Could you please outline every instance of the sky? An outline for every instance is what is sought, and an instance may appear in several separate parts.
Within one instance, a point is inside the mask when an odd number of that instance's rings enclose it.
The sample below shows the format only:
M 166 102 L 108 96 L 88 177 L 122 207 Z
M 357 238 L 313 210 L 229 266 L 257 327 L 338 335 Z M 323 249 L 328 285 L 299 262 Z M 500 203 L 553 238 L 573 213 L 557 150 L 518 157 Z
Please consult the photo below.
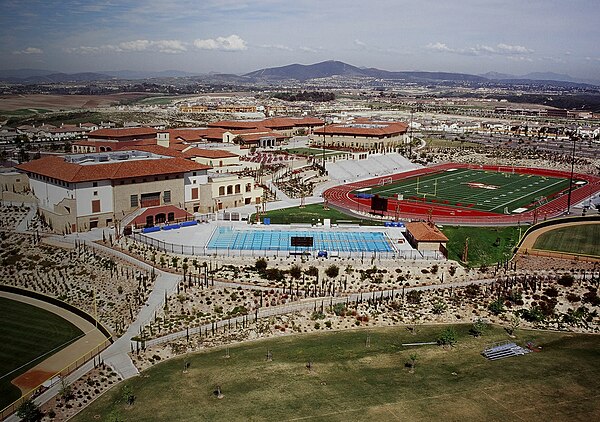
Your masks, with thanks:
M 172 69 L 198 73 L 219 72 L 241 74 L 259 69 L 296 63 L 311 64 L 326 60 L 339 60 L 357 66 L 374 67 L 393 71 L 412 70 L 457 72 L 481 74 L 491 71 L 519 75 L 531 72 L 555 72 L 586 79 L 600 79 L 600 0 L 314 0 L 146 0 L 59 0 L 0 0 L 0 69 L 35 68 L 69 72 L 112 70 L 139 70 L 158 71 Z

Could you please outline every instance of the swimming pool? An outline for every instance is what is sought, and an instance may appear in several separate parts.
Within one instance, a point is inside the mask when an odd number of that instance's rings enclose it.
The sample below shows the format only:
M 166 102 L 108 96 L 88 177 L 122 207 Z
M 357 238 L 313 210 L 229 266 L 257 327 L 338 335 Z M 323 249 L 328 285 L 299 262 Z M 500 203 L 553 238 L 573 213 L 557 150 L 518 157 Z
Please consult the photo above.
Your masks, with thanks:
M 292 251 L 315 250 L 323 250 L 341 252 L 394 252 L 394 249 L 388 237 L 382 232 L 323 231 L 313 230 L 255 230 L 233 229 L 229 227 L 218 227 L 213 234 L 207 245 L 207 249 L 228 250 Z M 297 247 L 291 246 L 291 236 L 304 237 L 314 237 L 313 247 Z

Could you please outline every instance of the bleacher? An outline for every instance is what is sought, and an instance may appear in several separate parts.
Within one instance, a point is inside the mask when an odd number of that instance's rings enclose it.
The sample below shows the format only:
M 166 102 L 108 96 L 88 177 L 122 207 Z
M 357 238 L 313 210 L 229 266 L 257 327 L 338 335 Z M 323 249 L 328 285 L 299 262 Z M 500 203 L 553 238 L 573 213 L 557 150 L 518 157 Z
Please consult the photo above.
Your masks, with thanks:
M 510 357 L 524 355 L 532 351 L 517 345 L 513 342 L 503 342 L 501 343 L 497 343 L 485 349 L 481 354 L 489 360 L 497 360 Z
M 359 179 L 371 176 L 399 173 L 421 167 L 420 165 L 412 163 L 402 155 L 397 153 L 390 153 L 386 154 L 378 154 L 370 155 L 366 160 L 338 160 L 326 163 L 326 167 L 329 175 L 334 179 L 339 180 L 347 180 L 347 181 Z

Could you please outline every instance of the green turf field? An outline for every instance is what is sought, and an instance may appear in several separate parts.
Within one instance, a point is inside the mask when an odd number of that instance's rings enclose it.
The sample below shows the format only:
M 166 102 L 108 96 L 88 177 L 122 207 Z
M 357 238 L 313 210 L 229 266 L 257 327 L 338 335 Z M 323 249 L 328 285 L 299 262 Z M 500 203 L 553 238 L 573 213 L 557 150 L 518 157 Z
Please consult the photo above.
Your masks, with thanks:
M 309 156 L 315 156 L 318 158 L 323 156 L 323 150 L 316 148 L 310 148 L 304 147 L 302 148 L 296 148 L 286 149 L 287 153 Z M 346 154 L 346 153 L 334 150 L 325 149 L 325 156 L 328 157 L 342 155 Z
M 543 347 L 542 352 L 498 361 L 488 361 L 479 354 L 490 343 L 509 338 L 501 328 L 495 326 L 481 338 L 473 338 L 468 333 L 470 325 L 457 326 L 458 344 L 449 350 L 436 345 L 413 348 L 402 347 L 403 342 L 434 341 L 445 326 L 422 326 L 416 335 L 411 335 L 404 327 L 336 332 L 313 335 L 298 335 L 248 343 L 230 347 L 230 358 L 225 358 L 223 349 L 188 356 L 191 369 L 183 375 L 185 357 L 173 359 L 150 368 L 139 376 L 118 385 L 95 401 L 72 420 L 77 421 L 105 420 L 150 421 L 434 421 L 587 421 L 600 419 L 600 403 L 596 399 L 600 392 L 600 336 L 569 333 L 518 331 L 515 341 L 522 345 L 530 339 Z M 137 398 L 131 407 L 124 403 L 123 393 L 126 384 Z M 417 352 L 417 364 L 413 374 L 405 366 L 413 352 Z M 224 398 L 219 399 L 213 394 L 218 384 Z M 272 362 L 265 361 L 267 350 L 272 351 Z M 366 335 L 370 335 L 370 347 L 365 347 Z M 309 372 L 306 363 L 310 361 L 313 366 Z
M 534 248 L 543 250 L 563 252 L 584 255 L 600 257 L 600 224 L 595 224 L 575 225 L 568 227 L 558 228 L 554 230 L 541 234 L 535 242 Z
M 23 373 L 57 351 L 63 348 L 82 335 L 82 331 L 68 321 L 53 313 L 28 304 L 0 297 L 0 409 L 5 407 L 21 396 L 20 390 L 11 384 L 11 380 Z
M 502 172 L 474 169 L 454 169 L 441 172 L 403 180 L 381 186 L 374 187 L 367 191 L 361 190 L 361 192 L 376 194 L 386 197 L 394 197 L 398 194 L 402 194 L 405 199 L 414 199 L 426 197 L 429 202 L 452 207 L 458 207 L 503 214 L 506 209 L 510 213 L 519 208 L 533 208 L 535 202 L 541 198 L 551 200 L 554 195 L 568 188 L 569 182 L 567 178 L 555 178 L 508 172 Z
M 460 263 L 463 254 L 466 238 L 469 238 L 468 266 L 473 267 L 489 266 L 503 261 L 511 257 L 513 250 L 520 238 L 520 234 L 525 232 L 528 226 L 522 226 L 520 230 L 518 226 L 500 227 L 481 227 L 459 226 L 444 226 L 440 229 L 449 239 L 447 245 L 449 259 L 459 261 Z
M 383 223 L 371 220 L 356 218 L 345 214 L 335 209 L 331 208 L 327 210 L 323 209 L 323 204 L 311 204 L 304 207 L 305 208 L 296 207 L 267 211 L 265 215 L 261 213 L 261 220 L 266 217 L 271 218 L 271 224 L 315 224 L 319 222 L 323 223 L 323 219 L 329 218 L 333 224 L 344 223 L 348 224 L 375 225 L 383 226 Z M 256 221 L 255 214 L 252 214 L 251 221 Z

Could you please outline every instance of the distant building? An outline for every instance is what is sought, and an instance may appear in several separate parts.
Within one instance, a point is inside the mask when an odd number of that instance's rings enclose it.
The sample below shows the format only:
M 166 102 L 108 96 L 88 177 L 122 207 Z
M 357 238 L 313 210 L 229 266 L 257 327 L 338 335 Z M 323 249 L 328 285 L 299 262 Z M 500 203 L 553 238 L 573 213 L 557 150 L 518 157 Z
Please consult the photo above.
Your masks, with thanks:
M 408 125 L 401 122 L 392 122 L 372 121 L 363 119 L 359 119 L 350 123 L 329 125 L 314 131 L 315 136 L 314 143 L 320 146 L 339 148 L 357 149 L 369 151 L 381 151 L 392 150 L 408 142 Z

